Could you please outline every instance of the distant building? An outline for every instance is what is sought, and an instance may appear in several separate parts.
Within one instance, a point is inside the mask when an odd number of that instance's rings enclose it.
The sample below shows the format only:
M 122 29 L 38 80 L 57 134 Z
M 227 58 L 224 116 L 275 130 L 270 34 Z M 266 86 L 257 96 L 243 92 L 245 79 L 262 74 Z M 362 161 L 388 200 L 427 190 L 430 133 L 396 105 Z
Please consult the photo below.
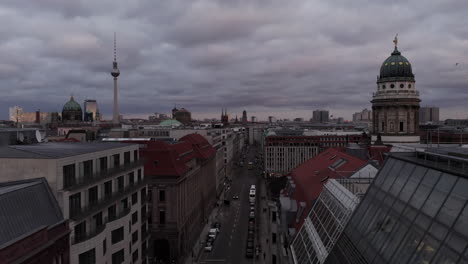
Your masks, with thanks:
M 429 123 L 436 124 L 439 122 L 439 108 L 437 107 L 421 107 L 419 110 L 419 123 L 421 124 L 425 124 Z
M 44 178 L 36 178 L 36 179 L 6 182 L 0 184 L 0 235 L 0 263 L 21 263 L 25 264 L 42 263 L 59 263 L 66 264 L 70 263 L 70 258 L 69 227 L 47 182 Z M 4 180 L 0 176 L 0 181 Z
M 26 112 L 19 106 L 9 107 L 9 120 L 14 122 L 18 122 L 24 124 L 30 124 L 34 123 L 39 124 L 44 124 L 49 123 L 51 122 L 51 118 L 50 113 L 44 112 L 40 112 L 42 111 L 38 110 L 35 112 Z
M 371 122 L 372 120 L 372 111 L 371 111 L 366 108 L 361 111 L 362 112 L 357 112 L 353 114 L 353 122 Z
M 303 122 L 304 120 L 304 118 L 301 118 L 297 117 L 299 118 L 294 118 L 294 120 L 292 121 L 297 122 Z
M 248 119 L 246 110 L 243 111 L 242 119 L 242 123 L 245 124 L 248 122 Z
M 192 121 L 191 116 L 191 112 L 190 112 L 184 108 L 179 109 L 175 108 L 173 110 L 172 108 L 172 113 L 173 119 L 174 119 L 180 122 L 185 125 L 187 125 L 191 123 Z
M 257 117 L 255 116 L 251 116 L 251 122 L 253 123 L 257 122 Z
M 459 127 L 468 127 L 468 119 L 446 119 L 444 122 L 444 124 L 448 126 Z
M 227 113 L 227 109 L 223 109 L 222 111 L 221 118 L 221 122 L 224 126 L 228 126 L 229 124 L 229 117 Z
M 62 121 L 65 122 L 78 122 L 83 120 L 83 112 L 81 106 L 75 101 L 73 96 L 71 96 L 69 101 L 65 104 L 62 110 Z
M 144 177 L 143 164 L 139 158 L 138 145 L 132 144 L 110 143 L 44 143 L 39 144 L 8 146 L 0 147 L 0 180 L 7 181 L 44 177 L 48 182 L 62 212 L 65 219 L 69 219 L 69 226 L 72 231 L 70 237 L 70 264 L 91 263 L 111 263 L 115 260 L 124 263 L 147 261 L 146 257 L 149 235 L 147 201 L 147 184 Z M 41 212 L 34 215 L 40 220 Z
M 269 123 L 276 123 L 277 119 L 276 121 L 276 117 L 272 116 L 270 116 L 268 117 Z
M 84 121 L 91 122 L 100 120 L 100 116 L 98 106 L 96 100 L 85 100 L 84 105 Z
M 332 134 L 328 135 L 324 132 L 322 135 L 310 136 L 303 135 L 303 131 L 285 129 L 266 132 L 264 147 L 264 161 L 265 171 L 269 173 L 281 175 L 288 173 L 302 163 L 312 158 L 325 149 L 331 147 L 345 147 L 348 143 L 361 141 L 362 134 L 358 132 L 348 134 L 338 135 Z
M 313 114 L 312 121 L 314 123 L 327 123 L 329 120 L 329 111 L 327 110 L 315 110 L 314 112 L 313 110 Z

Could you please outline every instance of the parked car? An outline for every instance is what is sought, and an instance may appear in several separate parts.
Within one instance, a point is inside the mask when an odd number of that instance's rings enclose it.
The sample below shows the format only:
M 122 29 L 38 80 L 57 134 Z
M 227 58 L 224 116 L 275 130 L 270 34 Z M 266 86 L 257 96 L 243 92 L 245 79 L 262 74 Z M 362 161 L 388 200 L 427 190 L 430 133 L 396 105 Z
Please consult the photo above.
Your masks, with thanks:
M 252 219 L 256 218 L 255 217 L 255 214 L 252 210 L 249 214 L 249 218 Z
M 252 250 L 254 245 L 253 242 L 247 242 L 247 246 L 248 250 L 250 247 Z
M 216 228 L 213 228 L 209 230 L 208 236 L 214 239 L 216 239 L 217 233 L 220 231 Z
M 207 252 L 211 252 L 213 247 L 213 246 L 212 242 L 208 242 L 208 240 L 204 248 L 204 250 Z
M 234 200 L 238 200 L 239 198 L 239 196 L 237 195 L 233 195 L 232 198 Z
M 250 206 L 250 211 L 252 211 L 250 212 L 255 211 L 255 207 L 254 206 Z

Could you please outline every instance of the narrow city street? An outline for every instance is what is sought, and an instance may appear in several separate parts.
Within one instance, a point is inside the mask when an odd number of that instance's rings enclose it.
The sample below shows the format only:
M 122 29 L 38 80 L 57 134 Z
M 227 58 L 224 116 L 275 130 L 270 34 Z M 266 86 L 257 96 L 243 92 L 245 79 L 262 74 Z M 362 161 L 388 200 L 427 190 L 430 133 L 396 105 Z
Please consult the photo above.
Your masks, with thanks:
M 260 172 L 256 169 L 249 170 L 247 165 L 249 161 L 255 160 L 255 150 L 252 146 L 247 154 L 243 167 L 236 166 L 232 174 L 232 181 L 229 193 L 230 205 L 223 205 L 218 216 L 218 220 L 221 224 L 220 232 L 214 243 L 213 251 L 209 252 L 203 252 L 199 259 L 198 263 L 225 263 L 230 264 L 253 263 L 255 259 L 246 257 L 246 247 L 248 224 L 250 207 L 249 204 L 249 192 L 251 184 L 257 184 L 257 176 Z M 234 195 L 240 196 L 238 200 L 233 200 L 232 197 Z M 256 208 L 256 214 L 260 211 Z

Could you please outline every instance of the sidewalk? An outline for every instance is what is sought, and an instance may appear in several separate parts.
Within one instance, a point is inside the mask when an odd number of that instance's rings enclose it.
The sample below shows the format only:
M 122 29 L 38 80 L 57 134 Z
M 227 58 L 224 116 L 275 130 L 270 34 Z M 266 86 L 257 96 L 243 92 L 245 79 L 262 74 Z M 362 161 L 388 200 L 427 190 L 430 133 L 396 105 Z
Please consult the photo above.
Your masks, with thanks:
M 212 224 L 212 223 L 216 222 L 220 211 L 223 205 L 221 202 L 221 205 L 214 208 L 210 214 L 207 221 L 208 221 L 201 232 L 200 235 L 193 248 L 192 251 L 193 257 L 192 255 L 188 255 L 184 261 L 181 263 L 187 264 L 198 263 L 198 260 L 204 248 L 204 243 Z M 223 195 L 224 189 L 223 191 L 220 195 L 220 198 L 223 197 L 222 193 Z
M 260 227 L 259 231 L 260 237 L 259 241 L 257 243 L 261 249 L 258 260 L 256 258 L 255 262 L 260 263 L 271 263 L 271 240 L 270 233 L 271 235 L 270 228 L 270 214 L 268 206 L 268 200 L 266 187 L 265 180 L 261 179 L 259 186 L 260 191 L 259 213 Z M 265 199 L 261 198 L 265 196 Z M 263 257 L 265 253 L 265 258 Z M 263 210 L 266 209 L 266 211 Z

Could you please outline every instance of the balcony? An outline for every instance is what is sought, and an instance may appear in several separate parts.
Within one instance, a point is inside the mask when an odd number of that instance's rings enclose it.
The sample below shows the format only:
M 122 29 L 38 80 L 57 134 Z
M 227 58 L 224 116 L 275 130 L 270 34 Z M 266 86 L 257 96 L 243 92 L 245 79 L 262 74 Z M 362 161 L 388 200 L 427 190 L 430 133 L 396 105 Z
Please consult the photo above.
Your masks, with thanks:
M 114 217 L 110 218 L 106 217 L 104 218 L 104 222 L 101 226 L 93 228 L 93 229 L 86 233 L 86 235 L 78 237 L 74 236 L 74 235 L 70 237 L 72 245 L 80 243 L 95 237 L 104 231 L 107 223 L 114 221 L 128 215 L 131 210 L 132 209 L 128 208 L 123 210 L 118 214 Z
M 130 184 L 120 191 L 117 191 L 108 196 L 103 197 L 92 204 L 73 210 L 70 207 L 70 219 L 78 221 L 88 216 L 98 212 L 106 208 L 122 198 L 131 194 L 147 184 L 143 178 L 142 180 Z M 146 203 L 146 201 L 142 200 L 142 203 Z
M 138 160 L 127 164 L 123 164 L 117 167 L 111 168 L 101 171 L 97 172 L 90 176 L 86 177 L 81 177 L 76 179 L 73 185 L 63 189 L 65 191 L 74 191 L 83 187 L 88 186 L 105 179 L 110 178 L 119 174 L 121 174 L 127 171 L 132 170 L 144 165 L 144 159 L 140 159 Z

